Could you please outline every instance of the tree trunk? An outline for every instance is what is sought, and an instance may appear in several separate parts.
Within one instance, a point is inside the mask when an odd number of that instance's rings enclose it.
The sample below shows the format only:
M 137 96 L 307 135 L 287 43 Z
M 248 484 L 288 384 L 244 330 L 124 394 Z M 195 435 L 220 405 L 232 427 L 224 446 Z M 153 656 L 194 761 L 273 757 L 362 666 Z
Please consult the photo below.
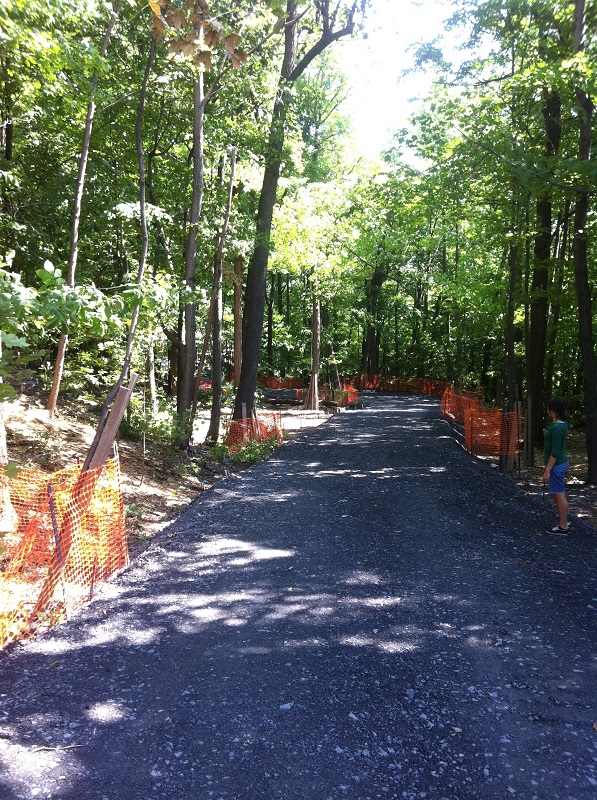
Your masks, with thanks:
M 72 288 L 75 284 L 75 276 L 78 254 L 79 227 L 80 223 L 83 193 L 90 146 L 90 141 L 96 107 L 94 99 L 99 77 L 97 70 L 93 75 L 89 95 L 90 99 L 88 106 L 82 146 L 75 189 L 71 227 L 69 260 L 67 274 L 67 285 Z M 68 342 L 68 333 L 63 333 L 60 337 L 54 370 L 53 381 L 46 407 L 50 417 L 54 415 L 64 367 L 65 356 Z M 111 16 L 100 50 L 100 58 L 105 58 L 113 29 L 119 13 L 122 0 L 115 0 Z
M 317 4 L 317 20 L 321 25 L 321 37 L 295 66 L 299 29 L 298 0 L 287 0 L 286 7 L 285 43 L 283 63 L 278 84 L 270 129 L 263 183 L 258 208 L 254 252 L 248 269 L 243 326 L 243 352 L 241 373 L 233 415 L 235 419 L 243 418 L 243 407 L 250 417 L 253 413 L 264 318 L 267 270 L 272 222 L 282 159 L 287 111 L 291 100 L 290 88 L 316 57 L 335 41 L 353 32 L 354 18 L 359 3 L 355 0 L 350 7 L 344 9 L 344 27 L 334 31 L 334 25 L 340 13 L 340 3 L 330 12 L 330 0 L 320 0 Z
M 312 331 L 311 354 L 311 376 L 308 390 L 304 405 L 305 410 L 319 410 L 319 392 L 318 388 L 319 380 L 320 358 L 320 337 L 321 325 L 320 302 L 314 291 L 312 306 Z
M 203 86 L 203 73 L 197 76 L 193 89 L 193 184 L 189 227 L 185 251 L 185 292 L 189 295 L 184 298 L 183 307 L 184 324 L 183 329 L 183 347 L 182 368 L 179 378 L 177 397 L 177 413 L 180 419 L 192 408 L 197 349 L 196 344 L 196 303 L 194 295 L 196 284 L 196 258 L 199 220 L 201 213 L 204 177 L 204 120 L 205 102 Z
M 286 283 L 285 290 L 286 288 L 285 309 L 285 313 L 286 325 L 290 328 L 291 316 L 290 289 L 290 279 L 288 275 L 286 277 Z
M 551 188 L 547 185 L 537 202 L 537 230 L 534 249 L 534 265 L 531 284 L 529 350 L 527 354 L 527 371 L 528 393 L 532 399 L 531 437 L 534 444 L 539 444 L 543 441 L 544 405 L 546 399 L 544 395 L 544 371 L 547 337 L 548 307 L 549 309 L 548 290 L 549 285 L 552 229 L 552 207 Z M 558 153 L 561 135 L 561 101 L 556 93 L 550 92 L 544 100 L 543 113 L 545 128 L 545 153 L 548 163 Z
M 222 292 L 223 257 L 224 246 L 231 213 L 234 183 L 236 158 L 236 151 L 233 147 L 231 156 L 230 173 L 227 206 L 214 264 L 214 276 L 213 285 L 214 305 L 212 330 L 213 334 L 212 351 L 212 404 L 210 424 L 206 439 L 211 442 L 217 443 L 219 436 L 221 410 L 222 388 L 222 319 L 223 315 Z
M 508 290 L 508 298 L 505 327 L 506 370 L 507 380 L 507 394 L 508 410 L 512 410 L 515 403 L 518 399 L 515 352 L 514 329 L 514 321 L 515 299 L 518 282 L 518 244 L 513 242 L 509 245 L 508 260 L 509 273 Z
M 553 387 L 553 381 L 555 358 L 555 353 L 561 308 L 561 303 L 564 275 L 564 269 L 567 257 L 569 241 L 570 200 L 566 200 L 563 216 L 558 222 L 554 252 L 554 259 L 553 296 L 550 306 L 550 325 L 548 331 L 547 355 L 545 367 L 545 390 L 547 396 L 552 396 L 554 392 Z
M 269 376 L 274 374 L 274 359 L 273 336 L 275 289 L 275 277 L 272 273 L 270 277 L 270 292 L 267 301 L 267 368 Z
M 148 81 L 155 58 L 157 46 L 155 38 L 151 36 L 150 52 L 147 60 L 138 104 L 135 131 L 135 138 L 139 172 L 139 197 L 140 219 L 141 249 L 136 280 L 137 287 L 141 287 L 146 267 L 149 241 L 147 226 L 145 170 L 142 126 L 147 94 Z M 131 363 L 133 347 L 140 310 L 139 303 L 133 310 L 129 326 L 125 348 L 125 356 L 120 375 L 116 383 L 104 403 L 93 442 L 87 454 L 82 471 L 90 469 L 107 423 L 113 401 L 117 398 L 127 376 Z M 135 377 L 130 392 L 134 388 Z
M 238 388 L 241 370 L 242 358 L 242 298 L 243 276 L 243 260 L 240 256 L 236 258 L 234 266 L 235 271 L 234 280 L 234 387 Z
M 0 148 L 4 159 L 9 169 L 13 156 L 14 128 L 13 111 L 15 95 L 18 91 L 18 86 L 14 72 L 14 65 L 8 52 L 4 58 L 0 57 L 0 63 L 2 67 L 2 73 L 0 77 L 0 85 L 3 89 L 0 104 L 1 115 L 0 122 Z M 7 220 L 13 221 L 12 207 L 7 178 L 1 178 L 2 191 L 2 211 L 7 221 L 6 227 L 2 227 L 6 235 L 0 243 L 0 250 L 1 260 L 6 261 L 9 252 L 13 250 L 14 234 Z
M 148 349 L 146 360 L 146 376 L 149 393 L 149 402 L 150 412 L 152 419 L 156 418 L 158 412 L 157 391 L 155 368 L 155 348 L 153 343 L 151 343 Z
M 378 312 L 380 291 L 387 276 L 377 264 L 372 276 L 366 287 L 366 304 L 367 320 L 363 334 L 363 346 L 361 372 L 367 375 L 373 375 L 378 373 L 379 359 L 379 344 L 378 331 L 379 327 Z
M 595 357 L 595 344 L 592 326 L 592 304 L 587 259 L 587 226 L 589 211 L 589 189 L 582 187 L 577 192 L 574 217 L 573 256 L 575 284 L 578 304 L 579 338 L 584 377 L 584 390 L 586 422 L 586 440 L 588 464 L 588 483 L 597 484 L 597 365 Z M 576 93 L 580 108 L 579 119 L 579 145 L 578 158 L 581 163 L 587 164 L 591 158 L 593 102 L 583 88 L 578 87 Z M 584 0 L 575 0 L 575 52 L 584 51 L 584 28 L 585 6 Z
M 242 340 L 242 360 L 241 371 L 233 415 L 235 419 L 242 419 L 244 407 L 248 418 L 252 415 L 254 407 L 254 397 L 257 380 L 265 306 L 267 265 L 269 256 L 269 243 L 283 148 L 285 123 L 289 96 L 284 75 L 282 75 L 278 88 L 277 96 L 271 125 L 267 152 L 269 156 L 265 169 L 257 216 L 255 247 L 248 269 L 245 293 Z M 293 26 L 287 29 L 287 39 Z

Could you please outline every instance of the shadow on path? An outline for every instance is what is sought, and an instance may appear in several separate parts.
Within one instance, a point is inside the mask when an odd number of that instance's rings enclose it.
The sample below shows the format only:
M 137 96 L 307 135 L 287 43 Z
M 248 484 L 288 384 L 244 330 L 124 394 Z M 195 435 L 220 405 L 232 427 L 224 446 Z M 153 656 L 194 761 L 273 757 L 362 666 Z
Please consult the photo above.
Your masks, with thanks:
M 0 798 L 49 798 L 65 800 L 204 800 L 334 800 L 342 798 L 593 800 L 597 792 L 597 691 L 595 534 L 580 522 L 565 540 L 543 536 L 545 517 L 540 498 L 525 496 L 512 482 L 458 448 L 435 400 L 411 396 L 370 396 L 363 411 L 342 414 L 284 446 L 267 462 L 231 477 L 195 502 L 138 561 L 75 619 L 38 640 L 20 645 L 0 660 Z

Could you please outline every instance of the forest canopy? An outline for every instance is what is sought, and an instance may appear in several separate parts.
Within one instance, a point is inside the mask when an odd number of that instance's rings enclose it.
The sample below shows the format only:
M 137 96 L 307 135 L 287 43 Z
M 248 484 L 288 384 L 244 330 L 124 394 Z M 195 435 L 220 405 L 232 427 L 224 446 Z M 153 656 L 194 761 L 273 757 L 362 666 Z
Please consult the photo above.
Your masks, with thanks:
M 221 396 L 237 397 L 235 416 L 254 403 L 256 386 L 264 376 L 313 378 L 333 388 L 354 374 L 425 377 L 483 390 L 486 402 L 505 407 L 532 397 L 532 437 L 541 435 L 544 402 L 553 394 L 563 394 L 586 425 L 590 480 L 597 483 L 597 372 L 593 310 L 596 275 L 595 162 L 593 148 L 597 14 L 594 0 L 453 0 L 445 28 L 459 29 L 468 46 L 455 64 L 440 42 L 423 43 L 413 54 L 412 70 L 427 70 L 434 78 L 429 95 L 374 163 L 360 154 L 343 104 L 351 82 L 335 58 L 339 41 L 366 35 L 375 0 L 305 3 L 294 0 L 240 1 L 96 0 L 5 0 L 0 9 L 0 298 L 2 322 L 2 400 L 9 401 L 24 378 L 36 379 L 59 408 L 62 392 L 86 392 L 102 398 L 133 369 L 148 388 L 150 414 L 168 414 L 188 429 L 200 377 L 212 381 L 212 439 L 217 439 Z

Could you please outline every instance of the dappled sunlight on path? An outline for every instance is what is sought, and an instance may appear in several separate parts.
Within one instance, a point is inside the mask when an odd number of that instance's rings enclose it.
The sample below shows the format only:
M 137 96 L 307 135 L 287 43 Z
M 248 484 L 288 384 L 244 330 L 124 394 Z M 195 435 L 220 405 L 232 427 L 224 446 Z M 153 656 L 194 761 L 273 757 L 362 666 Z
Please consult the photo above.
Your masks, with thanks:
M 232 477 L 194 503 L 134 565 L 73 621 L 44 637 L 21 646 L 3 658 L 0 718 L 1 798 L 121 799 L 202 797 L 241 800 L 413 797 L 503 800 L 506 796 L 587 800 L 594 795 L 597 662 L 594 651 L 597 587 L 594 566 L 595 539 L 580 527 L 566 545 L 538 534 L 543 508 L 486 465 L 467 456 L 452 439 L 434 400 L 406 397 L 367 397 L 364 411 L 344 413 L 281 448 L 270 460 Z

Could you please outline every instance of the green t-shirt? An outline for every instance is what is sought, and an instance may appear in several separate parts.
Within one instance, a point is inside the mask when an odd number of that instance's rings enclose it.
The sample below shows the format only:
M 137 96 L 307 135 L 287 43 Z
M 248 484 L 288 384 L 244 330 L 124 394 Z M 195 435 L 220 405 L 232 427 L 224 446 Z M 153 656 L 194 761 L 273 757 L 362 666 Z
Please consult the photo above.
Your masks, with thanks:
M 556 459 L 555 466 L 568 462 L 568 458 L 565 449 L 565 441 L 568 430 L 568 423 L 564 421 L 558 421 L 549 425 L 544 435 L 544 463 L 546 466 L 551 456 Z

